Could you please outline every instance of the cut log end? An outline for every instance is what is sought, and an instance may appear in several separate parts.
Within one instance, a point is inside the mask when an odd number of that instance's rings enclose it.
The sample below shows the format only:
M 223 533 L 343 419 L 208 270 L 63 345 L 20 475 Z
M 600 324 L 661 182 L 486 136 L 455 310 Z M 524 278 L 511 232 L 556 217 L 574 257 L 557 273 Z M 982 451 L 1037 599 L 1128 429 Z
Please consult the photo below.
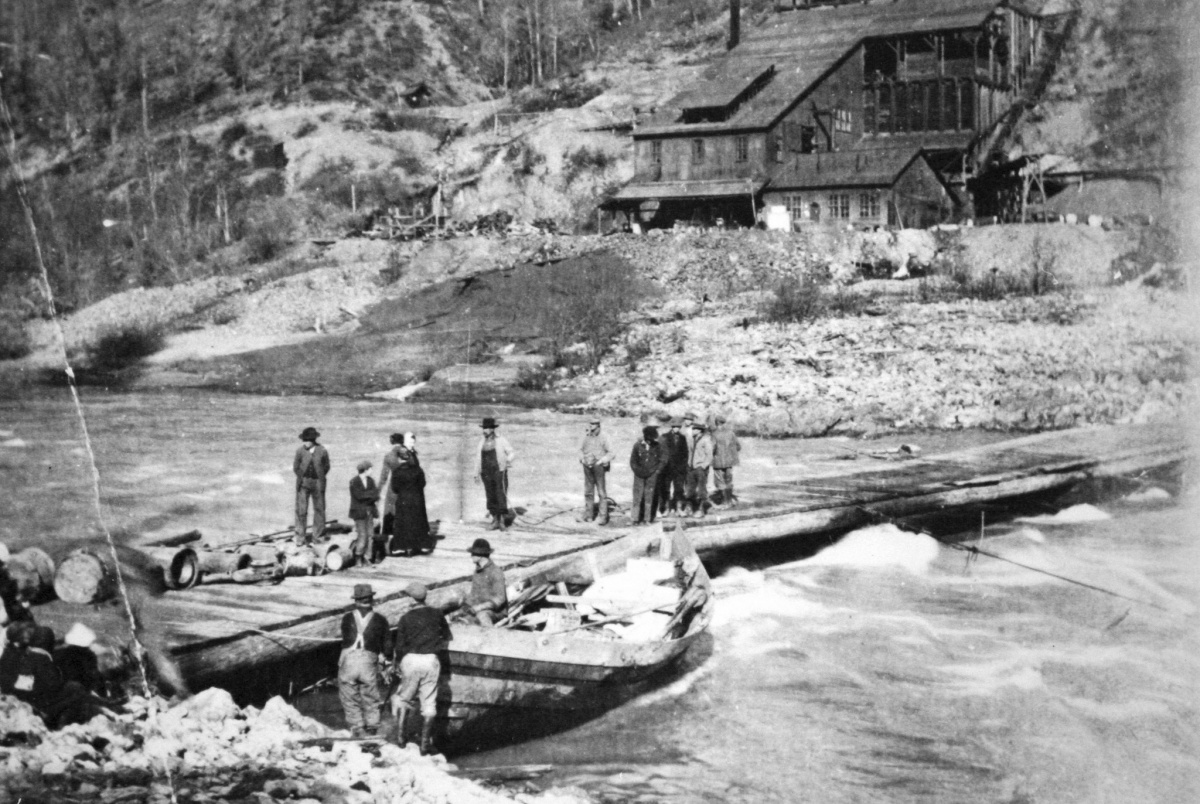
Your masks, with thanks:
M 115 587 L 113 574 L 99 556 L 87 550 L 78 550 L 67 556 L 59 566 L 54 576 L 53 587 L 58 597 L 65 602 L 77 604 L 89 604 L 102 601 L 111 596 Z

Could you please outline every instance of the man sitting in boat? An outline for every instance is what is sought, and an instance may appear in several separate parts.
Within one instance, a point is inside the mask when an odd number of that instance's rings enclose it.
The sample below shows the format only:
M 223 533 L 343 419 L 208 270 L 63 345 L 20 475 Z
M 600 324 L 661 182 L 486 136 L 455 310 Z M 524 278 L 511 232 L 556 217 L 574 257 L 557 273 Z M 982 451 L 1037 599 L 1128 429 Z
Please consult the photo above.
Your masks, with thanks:
M 490 544 L 486 539 L 477 538 L 469 550 L 475 565 L 475 571 L 464 606 L 465 610 L 474 615 L 481 625 L 490 626 L 495 623 L 497 616 L 502 616 L 507 608 L 507 594 L 504 573 L 490 558 L 492 551 Z
M 441 670 L 440 653 L 447 649 L 451 636 L 449 625 L 441 611 L 426 605 L 427 589 L 423 584 L 413 582 L 403 591 L 417 604 L 401 616 L 396 629 L 393 665 L 399 669 L 400 681 L 399 689 L 391 699 L 392 710 L 396 717 L 396 743 L 402 747 L 406 745 L 405 723 L 414 700 L 418 701 L 423 720 L 421 733 L 420 752 L 424 756 L 432 752 L 431 736 L 436 710 L 437 687 Z
M 344 616 L 341 624 L 342 648 L 338 666 L 338 689 L 346 720 L 354 737 L 359 738 L 377 734 L 380 723 L 383 700 L 379 670 L 379 657 L 390 652 L 390 634 L 386 618 L 373 610 L 373 590 L 370 584 L 356 584 L 353 593 L 355 609 Z

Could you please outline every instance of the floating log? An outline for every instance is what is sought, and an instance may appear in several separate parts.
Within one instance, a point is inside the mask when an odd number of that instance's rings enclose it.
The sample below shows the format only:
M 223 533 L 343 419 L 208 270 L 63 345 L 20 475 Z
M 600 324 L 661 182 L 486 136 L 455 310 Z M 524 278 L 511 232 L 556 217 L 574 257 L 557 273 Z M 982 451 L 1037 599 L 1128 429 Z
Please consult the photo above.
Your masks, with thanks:
M 31 547 L 20 551 L 10 557 L 7 567 L 10 575 L 17 585 L 18 591 L 22 597 L 31 602 L 37 602 L 50 596 L 54 588 L 55 564 L 48 554 L 39 548 Z
M 194 586 L 198 582 L 200 575 L 199 559 L 197 553 L 194 549 L 187 547 L 180 549 L 173 547 L 151 547 L 142 549 L 148 555 L 162 568 L 165 583 L 170 590 L 188 589 Z
M 115 589 L 115 573 L 109 564 L 93 551 L 85 549 L 79 549 L 68 555 L 59 565 L 54 575 L 53 586 L 55 592 L 60 599 L 68 603 L 85 604 L 100 602 L 111 596 Z

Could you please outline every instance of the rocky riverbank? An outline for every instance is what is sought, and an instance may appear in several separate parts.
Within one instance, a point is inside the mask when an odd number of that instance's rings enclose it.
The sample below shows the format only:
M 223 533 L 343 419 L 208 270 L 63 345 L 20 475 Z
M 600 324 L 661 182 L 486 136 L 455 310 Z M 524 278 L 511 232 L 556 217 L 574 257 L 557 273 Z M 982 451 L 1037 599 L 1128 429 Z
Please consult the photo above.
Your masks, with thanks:
M 461 400 L 464 394 L 531 406 L 559 406 L 624 415 L 669 415 L 689 410 L 725 410 L 743 431 L 767 435 L 866 434 L 969 427 L 1036 429 L 1174 417 L 1197 396 L 1188 368 L 1197 351 L 1192 298 L 1186 292 L 1113 282 L 1139 272 L 1138 233 L 1069 225 L 1028 225 L 935 231 L 851 232 L 828 228 L 793 234 L 755 231 L 681 231 L 631 235 L 573 237 L 540 233 L 401 243 L 358 240 L 306 246 L 283 262 L 233 278 L 120 294 L 66 319 L 68 351 L 82 357 L 101 333 L 129 325 L 167 333 L 164 348 L 112 378 L 139 388 L 201 386 L 269 393 L 387 393 L 400 400 L 433 375 L 417 398 Z M 630 318 L 627 334 L 595 372 L 572 378 L 565 369 L 514 387 L 544 347 L 525 322 L 456 298 L 471 281 L 501 282 L 527 264 L 544 264 L 599 251 L 630 264 L 661 291 Z M 780 287 L 818 287 L 823 309 L 798 323 L 775 323 L 765 311 Z M 59 363 L 49 326 L 41 323 L 36 338 L 44 347 L 22 361 L 9 361 L 4 375 L 25 382 Z M 449 381 L 470 337 L 473 369 L 463 373 L 480 387 L 473 392 Z M 901 281 L 884 280 L 911 261 L 931 277 Z
M 483 804 L 582 804 L 590 799 L 571 789 L 507 795 L 450 775 L 454 768 L 440 756 L 421 757 L 416 747 L 346 740 L 348 733 L 331 730 L 275 697 L 260 708 L 239 709 L 225 690 L 210 689 L 173 706 L 161 699 L 133 698 L 126 713 L 50 732 L 25 703 L 0 695 L 0 802 L 100 802 L 104 804 L 173 804 L 219 802 L 255 804 L 281 800 L 331 804 Z

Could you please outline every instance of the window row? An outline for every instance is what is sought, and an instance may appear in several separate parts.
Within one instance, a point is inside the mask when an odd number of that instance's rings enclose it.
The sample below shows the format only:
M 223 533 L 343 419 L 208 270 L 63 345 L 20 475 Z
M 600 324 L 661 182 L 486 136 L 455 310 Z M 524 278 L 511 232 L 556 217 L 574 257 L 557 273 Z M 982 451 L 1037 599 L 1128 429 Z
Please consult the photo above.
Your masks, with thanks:
M 863 97 L 863 121 L 865 134 L 883 134 L 932 131 L 971 130 L 975 128 L 977 86 L 974 81 L 946 79 L 929 81 L 901 83 L 885 83 L 865 86 Z
M 793 221 L 805 220 L 819 222 L 822 214 L 822 206 L 819 200 L 809 201 L 805 194 L 784 194 L 782 200 Z M 830 193 L 825 199 L 824 211 L 830 220 L 850 220 L 854 193 Z M 880 193 L 875 191 L 857 193 L 858 218 L 876 220 L 880 217 L 881 207 Z
M 701 138 L 693 138 L 690 145 L 691 163 L 696 164 L 701 164 L 705 161 L 707 153 L 706 139 Z M 736 136 L 734 140 L 734 156 L 736 162 L 747 162 L 749 158 L 749 136 Z M 663 140 L 650 140 L 650 160 L 652 164 L 659 165 L 663 163 Z

